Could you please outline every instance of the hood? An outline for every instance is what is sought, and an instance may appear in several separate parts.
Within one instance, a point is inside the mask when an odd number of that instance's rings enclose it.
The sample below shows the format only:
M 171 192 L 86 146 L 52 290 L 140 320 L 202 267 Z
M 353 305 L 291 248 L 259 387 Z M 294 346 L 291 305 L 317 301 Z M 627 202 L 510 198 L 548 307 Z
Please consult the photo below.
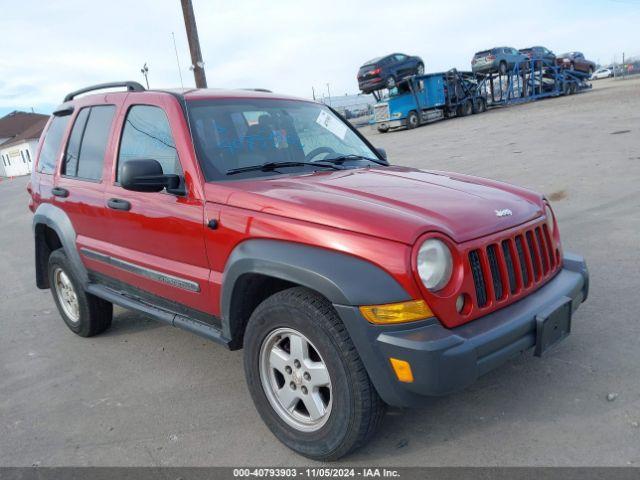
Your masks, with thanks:
M 420 235 L 429 231 L 439 231 L 460 243 L 516 226 L 542 215 L 543 203 L 541 196 L 525 189 L 494 181 L 451 173 L 427 171 L 401 167 L 382 167 L 327 172 L 235 182 L 226 203 L 233 206 L 320 224 L 413 245 Z M 507 215 L 498 216 L 498 210 Z

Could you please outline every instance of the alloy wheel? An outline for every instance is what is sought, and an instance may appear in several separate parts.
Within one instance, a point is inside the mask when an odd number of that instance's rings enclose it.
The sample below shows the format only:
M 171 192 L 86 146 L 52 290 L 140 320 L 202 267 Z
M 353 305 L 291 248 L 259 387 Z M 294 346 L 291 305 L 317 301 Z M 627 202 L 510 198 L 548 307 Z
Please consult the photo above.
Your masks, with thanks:
M 57 297 L 64 312 L 72 323 L 78 323 L 80 319 L 79 304 L 78 297 L 74 287 L 68 275 L 60 268 L 56 268 L 54 272 L 54 286 Z
M 292 328 L 280 328 L 271 332 L 263 341 L 260 352 L 260 377 L 263 389 L 273 409 L 285 423 L 300 431 L 310 432 L 320 429 L 330 417 L 333 396 L 330 376 L 327 367 L 318 350 L 306 336 Z

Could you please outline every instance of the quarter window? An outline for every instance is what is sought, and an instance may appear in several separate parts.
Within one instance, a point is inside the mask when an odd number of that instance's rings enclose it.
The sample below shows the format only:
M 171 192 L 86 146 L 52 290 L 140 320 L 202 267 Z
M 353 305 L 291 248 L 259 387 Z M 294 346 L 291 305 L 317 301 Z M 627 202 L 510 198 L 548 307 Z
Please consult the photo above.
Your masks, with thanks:
M 182 172 L 175 144 L 167 117 L 164 111 L 159 107 L 144 105 L 135 105 L 128 112 L 123 131 L 120 146 L 117 178 L 119 179 L 122 167 L 127 161 L 135 159 L 154 159 L 160 163 L 164 174 L 177 174 L 181 176 Z
M 71 133 L 65 154 L 65 159 L 62 173 L 67 176 L 93 180 L 101 180 L 106 147 L 116 106 L 108 105 L 106 106 L 98 106 L 82 109 L 77 116 Z
M 40 173 L 51 174 L 55 171 L 58 153 L 60 149 L 61 143 L 69 121 L 70 116 L 64 116 L 60 117 L 54 117 L 46 134 L 40 154 L 38 162 L 38 170 Z

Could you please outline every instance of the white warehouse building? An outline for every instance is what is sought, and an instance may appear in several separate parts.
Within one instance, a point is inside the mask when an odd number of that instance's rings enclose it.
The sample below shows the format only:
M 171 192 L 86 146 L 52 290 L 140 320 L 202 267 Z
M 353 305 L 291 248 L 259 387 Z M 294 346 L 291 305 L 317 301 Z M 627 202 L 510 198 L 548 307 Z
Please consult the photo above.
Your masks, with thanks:
M 27 175 L 31 173 L 39 139 L 49 117 L 45 115 L 33 113 L 14 111 L 0 119 L 0 176 L 9 177 Z

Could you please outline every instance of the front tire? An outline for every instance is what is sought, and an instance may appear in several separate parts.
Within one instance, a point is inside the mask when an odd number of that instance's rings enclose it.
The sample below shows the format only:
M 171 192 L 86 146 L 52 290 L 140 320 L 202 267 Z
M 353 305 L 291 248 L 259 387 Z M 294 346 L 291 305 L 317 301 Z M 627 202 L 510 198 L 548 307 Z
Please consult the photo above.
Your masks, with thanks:
M 66 255 L 61 248 L 51 253 L 48 264 L 48 270 L 49 284 L 58 310 L 68 328 L 79 336 L 90 337 L 103 332 L 111 326 L 113 310 L 112 304 L 84 291 L 82 284 L 76 276 Z
M 275 294 L 259 305 L 250 318 L 244 337 L 244 364 L 248 387 L 257 410 L 273 434 L 289 448 L 307 457 L 318 460 L 336 460 L 367 442 L 378 429 L 384 414 L 384 405 L 371 383 L 363 364 L 343 324 L 330 303 L 314 292 L 298 286 Z

